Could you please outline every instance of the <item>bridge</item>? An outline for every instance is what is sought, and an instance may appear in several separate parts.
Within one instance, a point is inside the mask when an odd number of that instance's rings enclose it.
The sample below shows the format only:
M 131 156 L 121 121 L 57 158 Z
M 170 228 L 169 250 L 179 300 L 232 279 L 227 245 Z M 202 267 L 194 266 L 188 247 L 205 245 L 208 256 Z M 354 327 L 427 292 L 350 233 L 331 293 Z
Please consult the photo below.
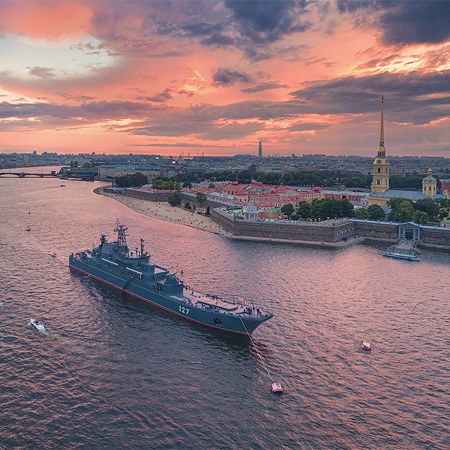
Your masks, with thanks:
M 37 173 L 17 172 L 0 172 L 0 177 L 7 176 L 11 177 L 14 176 L 21 178 L 29 177 L 40 178 L 48 178 L 52 177 L 55 178 L 59 176 L 56 172 L 46 173 Z

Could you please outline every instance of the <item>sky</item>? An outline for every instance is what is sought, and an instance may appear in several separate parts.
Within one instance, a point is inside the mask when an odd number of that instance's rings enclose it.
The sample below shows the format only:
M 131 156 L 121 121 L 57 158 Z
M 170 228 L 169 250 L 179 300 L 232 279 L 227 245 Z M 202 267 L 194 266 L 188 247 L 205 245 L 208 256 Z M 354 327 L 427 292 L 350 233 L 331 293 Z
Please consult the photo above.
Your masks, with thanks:
M 65 153 L 161 154 L 178 156 L 256 154 L 261 139 L 265 155 L 300 155 L 310 153 L 375 156 L 379 142 L 381 96 L 384 96 L 385 144 L 388 155 L 450 156 L 450 0 L 98 0 L 92 1 L 0 0 L 0 153 L 43 151 Z

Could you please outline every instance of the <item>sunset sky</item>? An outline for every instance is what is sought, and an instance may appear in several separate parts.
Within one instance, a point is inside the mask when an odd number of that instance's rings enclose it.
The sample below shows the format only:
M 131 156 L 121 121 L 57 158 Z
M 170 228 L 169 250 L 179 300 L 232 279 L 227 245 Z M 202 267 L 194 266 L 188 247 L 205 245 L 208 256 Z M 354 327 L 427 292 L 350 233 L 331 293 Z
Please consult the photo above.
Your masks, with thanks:
M 258 139 L 263 140 L 264 153 L 282 155 L 310 153 L 375 155 L 378 145 L 381 95 L 385 97 L 385 139 L 387 155 L 421 155 L 450 156 L 450 0 L 154 0 L 128 1 L 102 0 L 88 1 L 0 0 L 0 152 L 48 151 L 62 153 L 142 153 L 174 155 L 231 155 L 239 153 L 257 153 Z

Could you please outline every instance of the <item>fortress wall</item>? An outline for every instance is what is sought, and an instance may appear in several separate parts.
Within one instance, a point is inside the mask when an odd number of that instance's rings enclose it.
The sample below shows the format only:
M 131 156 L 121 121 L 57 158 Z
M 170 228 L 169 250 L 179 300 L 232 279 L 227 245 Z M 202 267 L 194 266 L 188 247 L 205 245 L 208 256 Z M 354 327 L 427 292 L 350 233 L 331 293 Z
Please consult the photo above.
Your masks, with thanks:
M 450 228 L 436 227 L 421 227 L 421 242 L 427 245 L 432 245 L 445 246 L 450 248 Z
M 369 221 L 361 221 L 351 220 L 355 228 L 355 235 L 369 238 L 391 240 L 396 240 L 398 237 L 398 224 L 394 223 L 377 222 Z
M 362 237 L 375 239 L 395 241 L 398 240 L 399 230 L 399 223 L 392 223 L 368 221 L 364 221 L 352 220 L 355 227 L 355 234 Z M 425 245 L 450 247 L 450 229 L 441 227 L 420 226 L 420 242 Z
M 159 202 L 168 201 L 168 198 L 171 192 L 167 191 L 151 192 L 133 189 L 124 189 L 124 195 L 135 198 L 152 201 Z
M 354 225 L 349 221 L 339 221 L 334 224 L 329 224 L 306 222 L 289 222 L 283 223 L 279 222 L 259 221 L 236 219 L 221 211 L 216 209 L 211 212 L 213 220 L 232 234 L 236 236 L 246 236 L 274 239 L 317 242 L 325 242 L 334 243 L 354 236 Z

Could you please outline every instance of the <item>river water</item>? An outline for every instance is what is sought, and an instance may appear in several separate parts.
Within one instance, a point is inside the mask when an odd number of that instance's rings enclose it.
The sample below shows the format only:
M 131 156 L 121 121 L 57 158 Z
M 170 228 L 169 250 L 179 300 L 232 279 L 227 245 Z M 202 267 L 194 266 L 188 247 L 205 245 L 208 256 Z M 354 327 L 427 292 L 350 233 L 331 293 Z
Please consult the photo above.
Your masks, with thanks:
M 449 444 L 450 253 L 424 251 L 420 263 L 393 260 L 381 257 L 382 247 L 356 246 L 341 250 L 332 250 L 238 241 L 140 215 L 114 200 L 92 193 L 98 183 L 59 180 L 0 178 L 0 406 L 0 448 L 181 448 L 286 449 L 349 448 L 447 448 Z M 128 226 L 130 248 L 136 247 L 142 235 L 154 262 L 182 272 L 186 283 L 204 292 L 254 300 L 274 314 L 274 318 L 257 329 L 253 341 L 204 328 L 134 300 L 68 271 L 68 254 L 97 245 L 101 232 L 112 238 L 116 218 Z M 49 334 L 41 334 L 26 326 L 32 316 L 44 322 Z M 284 385 L 285 393 L 279 397 L 269 392 L 270 376 Z M 374 350 L 367 354 L 358 348 L 363 339 L 371 342 Z

